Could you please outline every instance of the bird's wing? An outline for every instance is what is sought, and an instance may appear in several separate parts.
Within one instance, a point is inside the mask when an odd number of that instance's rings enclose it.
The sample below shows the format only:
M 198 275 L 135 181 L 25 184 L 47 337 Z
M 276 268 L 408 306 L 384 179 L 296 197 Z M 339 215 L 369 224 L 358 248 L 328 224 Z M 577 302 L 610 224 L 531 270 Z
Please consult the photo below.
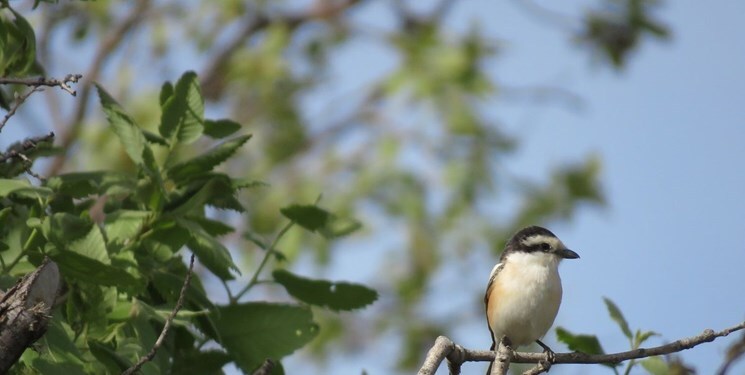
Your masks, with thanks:
M 487 286 L 485 294 L 484 299 L 485 312 L 487 320 L 487 326 L 489 329 L 492 340 L 492 345 L 490 350 L 495 350 L 496 346 L 496 339 L 490 325 L 488 313 L 489 300 L 494 282 L 498 273 L 503 269 L 503 263 L 499 263 L 494 266 L 491 272 Z

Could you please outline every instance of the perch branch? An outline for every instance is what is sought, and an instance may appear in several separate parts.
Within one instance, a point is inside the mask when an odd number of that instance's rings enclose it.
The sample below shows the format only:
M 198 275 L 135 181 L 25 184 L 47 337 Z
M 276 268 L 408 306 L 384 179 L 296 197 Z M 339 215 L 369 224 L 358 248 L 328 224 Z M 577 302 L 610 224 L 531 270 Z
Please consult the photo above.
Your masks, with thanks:
M 648 348 L 642 348 L 618 353 L 593 355 L 578 352 L 568 353 L 555 353 L 554 364 L 570 363 L 575 364 L 590 364 L 619 363 L 627 360 L 643 358 L 679 352 L 707 342 L 711 342 L 720 337 L 726 336 L 733 332 L 745 329 L 745 321 L 717 332 L 710 329 L 705 330 L 699 335 L 681 339 L 664 345 Z M 460 366 L 463 362 L 480 361 L 494 362 L 495 356 L 495 351 L 465 349 L 455 344 L 448 337 L 440 336 L 433 347 L 428 353 L 423 365 L 417 375 L 429 375 L 434 374 L 441 361 L 446 357 L 450 361 L 459 361 L 455 366 Z M 545 360 L 545 354 L 539 353 L 512 352 L 510 360 L 513 363 L 539 363 Z M 535 375 L 541 372 L 528 372 Z

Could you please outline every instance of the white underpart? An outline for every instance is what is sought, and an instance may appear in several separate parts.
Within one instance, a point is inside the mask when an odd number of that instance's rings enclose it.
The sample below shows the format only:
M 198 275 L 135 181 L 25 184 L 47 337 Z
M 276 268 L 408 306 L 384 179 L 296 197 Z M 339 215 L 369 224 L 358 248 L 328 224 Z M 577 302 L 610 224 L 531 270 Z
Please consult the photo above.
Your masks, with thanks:
M 560 277 L 558 271 L 558 265 L 561 259 L 556 255 L 538 252 L 530 253 L 516 252 L 506 256 L 504 268 L 500 270 L 495 281 L 500 285 L 499 298 L 496 302 L 496 311 L 492 311 L 489 319 L 492 323 L 492 330 L 497 340 L 505 335 L 510 338 L 514 346 L 528 345 L 544 336 L 551 327 L 556 316 L 561 302 L 562 290 Z

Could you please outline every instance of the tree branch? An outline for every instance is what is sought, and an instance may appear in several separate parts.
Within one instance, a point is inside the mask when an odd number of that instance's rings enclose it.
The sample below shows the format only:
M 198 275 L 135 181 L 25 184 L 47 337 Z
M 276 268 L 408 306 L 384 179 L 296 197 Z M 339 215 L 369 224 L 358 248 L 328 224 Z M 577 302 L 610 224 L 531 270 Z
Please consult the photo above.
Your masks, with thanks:
M 697 336 L 685 338 L 658 347 L 645 348 L 610 354 L 604 354 L 592 355 L 578 352 L 568 353 L 555 353 L 554 364 L 570 363 L 575 364 L 589 364 L 618 363 L 628 360 L 668 354 L 679 352 L 707 342 L 711 342 L 720 337 L 726 336 L 733 332 L 745 329 L 745 321 L 717 332 L 707 329 Z M 442 360 L 447 357 L 449 361 L 456 361 L 455 365 L 460 366 L 463 362 L 480 361 L 492 362 L 495 358 L 495 351 L 465 349 L 441 335 L 427 354 L 423 365 L 417 375 L 429 375 L 434 374 Z M 513 363 L 539 363 L 547 358 L 544 353 L 512 352 L 510 360 Z M 525 373 L 538 374 L 546 371 L 535 368 Z
M 77 92 L 68 85 L 68 83 L 77 83 L 82 76 L 81 74 L 69 74 L 61 79 L 57 79 L 53 78 L 49 79 L 44 77 L 34 78 L 24 78 L 0 77 L 0 84 L 18 84 L 30 87 L 39 87 L 43 86 L 52 87 L 58 86 L 59 87 L 73 96 L 76 96 Z
M 52 309 L 60 284 L 60 275 L 57 265 L 46 257 L 42 264 L 35 270 L 25 276 L 9 290 L 0 296 L 0 373 L 6 373 L 26 349 L 42 336 L 46 332 Z
M 122 375 L 130 375 L 136 372 L 147 362 L 152 360 L 155 356 L 158 350 L 162 345 L 171 325 L 173 320 L 178 312 L 183 306 L 185 295 L 191 280 L 194 265 L 195 255 L 192 253 L 188 270 L 177 301 L 173 309 L 167 318 L 160 334 L 152 348 L 148 354 L 140 359 L 137 363 L 123 372 Z

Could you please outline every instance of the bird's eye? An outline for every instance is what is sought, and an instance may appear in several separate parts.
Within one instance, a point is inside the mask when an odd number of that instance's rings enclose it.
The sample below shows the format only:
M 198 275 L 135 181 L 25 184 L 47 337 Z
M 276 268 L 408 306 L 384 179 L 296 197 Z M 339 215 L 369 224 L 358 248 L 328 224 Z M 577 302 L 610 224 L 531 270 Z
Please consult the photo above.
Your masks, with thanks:
M 540 247 L 542 251 L 549 251 L 551 248 L 550 244 L 546 243 L 541 243 Z

